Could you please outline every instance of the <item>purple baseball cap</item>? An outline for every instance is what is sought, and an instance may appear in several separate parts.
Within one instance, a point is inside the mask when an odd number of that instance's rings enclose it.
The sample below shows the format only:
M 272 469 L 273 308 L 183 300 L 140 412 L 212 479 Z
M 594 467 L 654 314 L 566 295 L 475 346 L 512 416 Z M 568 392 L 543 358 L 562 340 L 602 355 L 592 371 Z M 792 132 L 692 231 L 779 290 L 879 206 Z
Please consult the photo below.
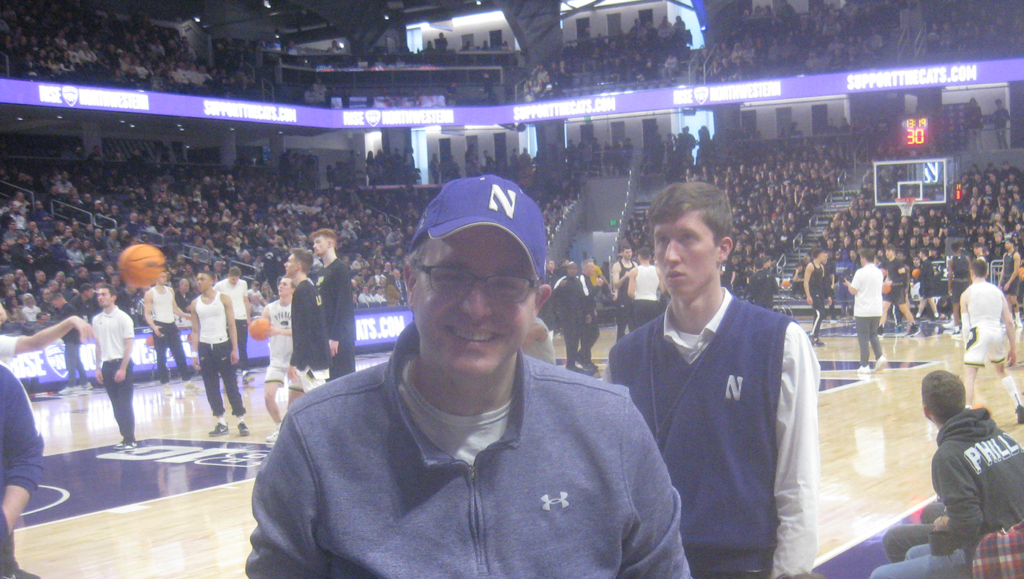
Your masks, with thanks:
M 512 181 L 493 175 L 484 175 L 450 181 L 443 186 L 439 194 L 428 205 L 421 219 L 411 243 L 410 250 L 414 249 L 427 238 L 440 239 L 468 227 L 480 225 L 497 226 L 512 235 L 520 243 L 535 268 L 538 279 L 543 280 L 546 255 L 546 235 L 543 215 L 537 204 Z

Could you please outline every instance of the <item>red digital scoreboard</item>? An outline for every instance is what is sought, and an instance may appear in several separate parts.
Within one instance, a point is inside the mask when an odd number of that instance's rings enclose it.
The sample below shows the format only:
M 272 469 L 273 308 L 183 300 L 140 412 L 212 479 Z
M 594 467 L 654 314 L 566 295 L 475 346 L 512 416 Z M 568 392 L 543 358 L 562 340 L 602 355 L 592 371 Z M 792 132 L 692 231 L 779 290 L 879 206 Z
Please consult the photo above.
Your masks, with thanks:
M 929 121 L 928 117 L 910 117 L 903 120 L 902 125 L 903 129 L 902 134 L 902 146 L 906 148 L 917 148 L 924 147 L 930 144 Z

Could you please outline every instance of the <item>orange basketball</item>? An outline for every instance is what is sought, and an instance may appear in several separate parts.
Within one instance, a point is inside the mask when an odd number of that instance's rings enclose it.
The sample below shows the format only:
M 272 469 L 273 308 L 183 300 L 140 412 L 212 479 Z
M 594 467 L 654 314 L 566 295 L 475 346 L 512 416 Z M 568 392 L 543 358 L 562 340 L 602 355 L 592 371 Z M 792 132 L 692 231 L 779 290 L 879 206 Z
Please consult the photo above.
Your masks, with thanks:
M 1018 271 L 1018 276 L 1020 279 L 1024 280 L 1024 267 L 1021 267 Z
M 151 335 L 146 338 L 145 342 L 146 346 L 151 348 L 155 347 L 154 337 L 155 336 Z
M 137 287 L 146 287 L 154 284 L 165 269 L 166 259 L 161 250 L 151 245 L 139 244 L 126 248 L 119 257 L 118 266 L 121 277 L 130 285 Z
M 911 274 L 914 279 L 915 279 L 919 278 L 921 274 L 921 270 L 916 268 L 912 270 Z
M 883 282 L 882 291 L 883 294 L 887 294 L 890 293 L 892 286 L 892 282 L 889 280 L 887 280 Z
M 788 279 L 783 279 L 781 283 L 782 288 L 783 288 L 787 289 L 791 287 L 791 281 Z
M 270 321 L 264 318 L 255 318 L 250 324 L 248 330 L 250 335 L 254 340 L 261 341 L 267 340 L 270 336 L 270 332 L 271 326 Z

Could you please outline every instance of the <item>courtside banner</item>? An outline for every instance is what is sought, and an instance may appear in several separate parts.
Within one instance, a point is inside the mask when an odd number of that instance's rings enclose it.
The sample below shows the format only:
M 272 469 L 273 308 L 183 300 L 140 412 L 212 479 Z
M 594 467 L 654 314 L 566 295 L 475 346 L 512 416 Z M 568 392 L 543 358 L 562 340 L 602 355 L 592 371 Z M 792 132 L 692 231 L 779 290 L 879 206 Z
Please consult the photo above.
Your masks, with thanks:
M 337 110 L 285 104 L 249 102 L 133 90 L 68 85 L 55 82 L 0 80 L 0 103 L 210 119 L 334 129 L 377 129 L 387 127 L 412 127 L 519 124 L 548 120 L 633 113 L 751 102 L 838 96 L 855 93 L 921 87 L 939 87 L 997 83 L 1024 80 L 1024 58 L 987 61 L 929 65 L 726 83 L 681 86 L 650 90 L 600 94 L 576 98 L 487 107 L 356 109 Z
M 357 351 L 386 349 L 394 344 L 402 330 L 413 321 L 412 311 L 403 307 L 358 309 L 355 316 Z M 64 357 L 64 342 L 58 341 L 43 350 L 21 354 L 12 359 L 10 365 L 17 377 L 24 381 L 34 379 L 40 384 L 65 381 L 68 374 Z M 132 352 L 135 373 L 139 374 L 156 371 L 156 350 L 147 344 L 147 340 L 152 334 L 146 329 L 137 329 Z M 91 378 L 96 371 L 95 356 L 95 343 L 88 342 L 81 345 L 80 358 L 87 373 Z M 249 337 L 247 343 L 247 352 L 250 359 L 267 359 L 269 355 L 269 341 L 257 341 Z M 181 337 L 186 357 L 191 361 L 193 354 L 189 340 L 190 330 L 182 328 Z M 168 367 L 174 369 L 175 365 L 173 358 L 168 351 L 167 361 Z

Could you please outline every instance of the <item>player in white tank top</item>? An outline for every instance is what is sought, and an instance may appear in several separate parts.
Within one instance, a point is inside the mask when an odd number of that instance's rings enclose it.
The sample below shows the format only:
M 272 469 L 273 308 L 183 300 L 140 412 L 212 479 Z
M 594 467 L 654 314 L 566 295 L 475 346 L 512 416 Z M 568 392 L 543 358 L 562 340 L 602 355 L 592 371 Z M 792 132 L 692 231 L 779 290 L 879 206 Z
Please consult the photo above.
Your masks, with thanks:
M 246 436 L 250 433 L 244 421 L 245 409 L 238 387 L 234 366 L 238 360 L 237 326 L 231 318 L 233 311 L 231 298 L 214 290 L 212 274 L 204 271 L 198 274 L 197 283 L 201 293 L 190 306 L 192 325 L 191 341 L 193 349 L 197 354 L 193 359 L 197 369 L 201 371 L 209 405 L 218 422 L 209 436 L 220 436 L 229 434 L 220 386 L 222 382 L 232 409 L 232 414 L 238 418 L 239 435 Z
M 275 431 L 267 437 L 267 442 L 275 443 L 281 426 L 282 418 L 276 399 L 278 389 L 287 379 L 293 347 L 291 324 L 291 301 L 294 291 L 293 280 L 286 276 L 281 278 L 278 287 L 279 300 L 270 303 L 264 310 L 260 317 L 271 321 L 271 334 L 269 346 L 270 354 L 270 362 L 265 375 L 264 388 L 265 405 L 275 425 Z M 290 380 L 290 389 L 303 393 L 301 382 Z
M 184 381 L 186 390 L 194 390 L 196 387 L 192 380 L 192 369 L 187 362 L 179 330 L 176 323 L 176 317 L 188 317 L 189 314 L 181 310 L 176 303 L 174 290 L 168 285 L 168 273 L 164 271 L 154 286 L 145 293 L 143 311 L 147 323 L 153 333 L 153 346 L 157 355 L 157 376 L 163 387 L 164 395 L 169 398 L 174 396 L 170 386 L 170 374 L 167 363 L 166 350 L 170 349 L 182 381 Z
M 972 285 L 963 292 L 960 302 L 964 325 L 969 331 L 965 347 L 963 380 L 966 392 L 966 404 L 971 407 L 974 402 L 974 385 L 979 368 L 985 367 L 986 360 L 991 362 L 1004 388 L 1015 403 L 1018 424 L 1024 424 L 1024 406 L 1014 379 L 1005 372 L 1005 365 L 1013 366 L 1016 362 L 1016 338 L 1012 315 L 1008 302 L 1000 289 L 987 281 L 988 265 L 984 259 L 975 259 L 971 264 Z
M 660 279 L 656 267 L 652 265 L 638 265 L 637 269 L 634 300 L 645 300 L 658 301 L 658 290 L 660 283 Z

